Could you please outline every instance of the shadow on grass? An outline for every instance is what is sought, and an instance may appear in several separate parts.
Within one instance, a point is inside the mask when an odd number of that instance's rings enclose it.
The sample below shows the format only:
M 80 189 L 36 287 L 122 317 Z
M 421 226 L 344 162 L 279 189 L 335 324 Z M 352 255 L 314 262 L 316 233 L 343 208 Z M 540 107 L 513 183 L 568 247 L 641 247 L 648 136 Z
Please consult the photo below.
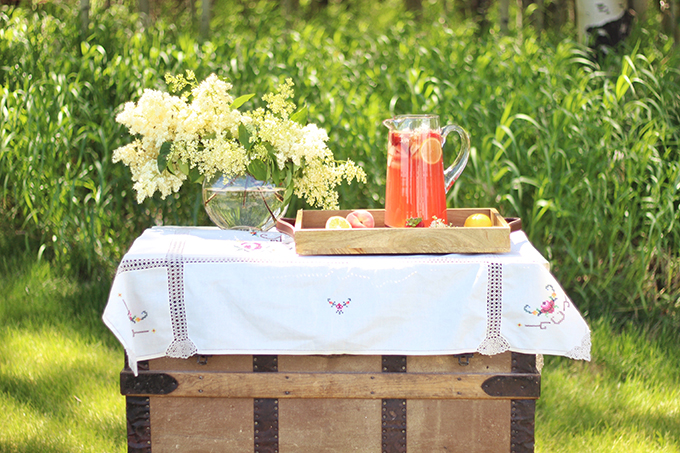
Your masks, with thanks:
M 6 442 L 0 441 L 0 452 L 7 453 L 72 453 L 72 447 L 65 445 L 55 445 L 53 441 L 37 439 L 28 439 L 20 445 L 17 445 L 8 441 Z
M 120 451 L 115 446 L 124 442 L 125 432 L 123 399 L 120 395 L 117 386 L 118 371 L 122 368 L 122 358 L 117 366 L 107 348 L 90 342 L 76 334 L 70 336 L 63 328 L 53 327 L 30 329 L 16 328 L 0 328 L 0 404 L 4 409 L 6 419 L 2 427 L 6 435 L 0 443 L 0 452 L 46 452 L 97 451 L 97 447 L 105 447 L 104 451 Z
M 58 326 L 95 342 L 100 342 L 110 348 L 117 348 L 120 344 L 105 326 L 101 318 L 107 300 L 112 278 L 94 277 L 89 280 L 79 279 L 62 271 L 46 260 L 41 260 L 17 237 L 7 236 L 7 231 L 0 231 L 0 289 L 0 328 L 4 325 L 29 329 L 36 329 L 42 326 Z

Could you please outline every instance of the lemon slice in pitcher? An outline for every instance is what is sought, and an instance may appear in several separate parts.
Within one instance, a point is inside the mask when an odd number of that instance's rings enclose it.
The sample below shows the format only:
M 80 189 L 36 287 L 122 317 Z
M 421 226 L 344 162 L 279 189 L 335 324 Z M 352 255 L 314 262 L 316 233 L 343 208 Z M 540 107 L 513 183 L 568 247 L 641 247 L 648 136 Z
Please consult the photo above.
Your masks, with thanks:
M 442 149 L 440 140 L 434 137 L 427 137 L 423 142 L 419 150 L 419 154 L 424 162 L 429 165 L 432 165 L 437 163 L 441 160 L 442 156 Z

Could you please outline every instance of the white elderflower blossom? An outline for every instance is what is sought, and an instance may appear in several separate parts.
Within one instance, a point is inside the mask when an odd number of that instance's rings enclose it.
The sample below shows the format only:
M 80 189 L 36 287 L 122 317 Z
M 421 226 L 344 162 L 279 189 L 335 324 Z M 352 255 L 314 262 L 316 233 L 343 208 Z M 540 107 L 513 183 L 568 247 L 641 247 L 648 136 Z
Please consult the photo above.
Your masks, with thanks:
M 169 195 L 179 190 L 182 185 L 183 181 L 186 177 L 177 176 L 173 175 L 166 171 L 162 174 L 159 173 L 156 165 L 152 162 L 147 162 L 134 170 L 132 178 L 135 183 L 133 186 L 137 194 L 137 200 L 140 204 L 145 198 L 150 197 L 158 190 L 161 194 L 161 198 L 164 199 Z
M 113 163 L 121 161 L 130 167 L 131 173 L 131 178 L 134 183 L 133 187 L 137 193 L 137 200 L 140 204 L 145 198 L 150 197 L 157 191 L 161 192 L 161 197 L 164 198 L 168 195 L 179 190 L 186 176 L 182 174 L 178 175 L 174 175 L 166 171 L 161 174 L 158 170 L 156 158 L 149 158 L 149 156 L 142 147 L 140 139 L 129 144 L 114 151 L 113 156 Z
M 174 96 L 154 90 L 145 90 L 138 103 L 127 103 L 115 120 L 128 127 L 131 134 L 140 136 L 132 142 L 114 151 L 113 162 L 122 162 L 130 168 L 138 203 L 160 191 L 161 198 L 178 191 L 190 172 L 197 172 L 207 179 L 219 173 L 228 178 L 243 175 L 250 171 L 263 175 L 273 175 L 281 181 L 291 181 L 293 191 L 312 205 L 328 208 L 337 207 L 338 195 L 334 188 L 344 180 L 366 181 L 364 171 L 352 162 L 337 163 L 327 146 L 328 136 L 326 131 L 312 124 L 304 126 L 291 119 L 297 106 L 288 100 L 293 96 L 293 82 L 289 78 L 273 92 L 262 97 L 268 106 L 243 113 L 233 107 L 234 99 L 230 93 L 233 86 L 213 74 L 198 85 L 193 77 L 173 76 L 165 77 L 177 88 L 191 87 L 190 95 Z M 247 144 L 238 141 L 247 137 Z
M 280 85 L 277 90 L 277 93 L 270 93 L 263 96 L 261 99 L 267 102 L 268 108 L 274 115 L 278 115 L 285 120 L 287 120 L 296 108 L 295 104 L 287 100 L 293 96 L 293 83 L 292 79 L 288 78 L 285 83 Z
M 159 91 L 146 89 L 137 104 L 130 102 L 126 103 L 122 112 L 116 117 L 116 121 L 128 127 L 129 131 L 132 135 L 141 135 L 146 143 L 154 143 L 159 147 L 165 141 L 173 140 L 179 112 L 187 105 L 182 99 Z

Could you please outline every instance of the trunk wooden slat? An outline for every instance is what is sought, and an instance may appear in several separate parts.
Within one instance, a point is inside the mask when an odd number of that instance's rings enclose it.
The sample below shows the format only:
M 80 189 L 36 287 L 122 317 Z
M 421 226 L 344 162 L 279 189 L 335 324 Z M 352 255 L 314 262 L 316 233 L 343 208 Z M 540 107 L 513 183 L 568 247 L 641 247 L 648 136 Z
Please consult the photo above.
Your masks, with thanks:
M 535 356 L 511 353 L 494 356 L 403 356 L 403 372 L 388 372 L 384 356 L 278 356 L 268 370 L 254 370 L 257 356 L 200 356 L 184 360 L 168 358 L 149 360 L 136 378 L 127 368 L 121 374 L 121 392 L 131 400 L 147 399 L 148 438 L 140 440 L 136 434 L 134 445 L 130 443 L 129 452 L 270 452 L 423 452 L 533 452 L 533 430 L 535 401 L 540 394 L 540 374 L 535 366 Z M 258 431 L 258 404 L 268 401 L 275 417 L 266 433 Z M 387 443 L 385 432 L 392 421 L 404 427 L 400 443 Z M 497 382 L 491 390 L 483 388 L 487 382 Z M 143 388 L 149 389 L 149 394 L 139 393 Z
M 236 373 L 195 372 L 177 371 L 163 375 L 172 377 L 177 384 L 177 388 L 171 391 L 173 397 L 201 397 L 248 398 L 257 395 L 262 398 L 340 398 L 359 399 L 406 398 L 429 399 L 479 399 L 492 398 L 519 399 L 532 399 L 538 396 L 538 381 L 533 375 L 503 374 L 469 374 L 453 377 L 449 374 L 425 373 L 392 374 L 368 373 L 305 373 L 301 372 L 256 374 L 242 372 Z M 126 395 L 139 396 L 144 394 L 143 389 L 131 389 Z M 495 390 L 501 385 L 505 391 L 499 392 Z M 125 377 L 134 379 L 129 372 Z M 508 387 L 513 384 L 513 391 L 509 391 Z M 142 372 L 143 377 L 149 376 L 148 373 Z

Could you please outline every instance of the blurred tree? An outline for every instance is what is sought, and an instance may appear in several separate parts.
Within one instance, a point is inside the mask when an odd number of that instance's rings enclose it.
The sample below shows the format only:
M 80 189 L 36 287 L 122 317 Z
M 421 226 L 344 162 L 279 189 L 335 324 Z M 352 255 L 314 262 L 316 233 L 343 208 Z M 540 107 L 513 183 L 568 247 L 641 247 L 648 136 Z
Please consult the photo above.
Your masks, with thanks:
M 538 30 L 542 30 L 544 25 L 544 20 L 543 16 L 544 12 L 544 0 L 518 0 L 518 6 L 520 7 L 519 16 L 519 21 L 518 25 L 525 26 L 531 26 Z
M 309 10 L 311 16 L 315 15 L 319 12 L 328 7 L 329 3 L 329 0 L 312 0 L 310 1 Z
M 575 10 L 575 0 L 551 0 L 545 5 L 544 18 L 544 26 L 551 29 L 558 29 L 567 24 L 568 23 L 574 23 L 576 15 Z
M 509 27 L 509 0 L 499 0 L 499 10 L 500 30 L 502 34 L 507 34 Z
M 299 10 L 299 0 L 281 0 L 281 6 L 283 11 L 286 16 L 292 16 L 296 15 Z
M 195 27 L 196 21 L 196 9 L 195 2 L 192 0 L 178 0 L 179 3 L 178 6 L 181 6 L 181 2 L 184 2 L 186 4 L 185 8 L 188 9 L 190 18 L 190 22 L 193 28 L 194 25 Z M 109 1 L 111 0 L 106 0 Z
M 211 7 L 211 0 L 201 0 L 201 5 L 202 9 L 201 16 L 201 21 L 199 30 L 201 38 L 205 40 L 209 39 L 210 33 Z
M 89 0 L 80 0 L 80 17 L 81 35 L 81 39 L 85 40 L 88 35 L 89 21 L 89 15 L 90 5 Z
M 575 0 L 517 0 L 517 5 L 520 10 L 517 15 L 517 28 L 521 28 L 524 26 L 531 26 L 538 30 L 553 29 L 558 29 L 570 22 L 573 23 L 576 17 L 575 8 Z M 501 21 L 504 19 L 501 14 Z
M 144 25 L 148 28 L 151 22 L 150 7 L 150 5 L 149 0 L 139 0 L 139 9 Z
M 642 21 L 646 20 L 646 15 L 648 8 L 648 0 L 629 0 L 629 4 L 635 12 L 637 18 Z M 677 0 L 676 3 L 677 5 Z
M 488 32 L 490 28 L 490 24 L 488 20 L 488 10 L 492 0 L 466 0 L 466 1 L 458 3 L 458 9 L 459 13 L 463 18 L 465 20 L 471 20 L 476 23 L 480 34 L 484 34 Z
M 416 19 L 419 20 L 422 18 L 423 9 L 422 0 L 405 0 L 405 5 L 407 10 L 413 12 Z
M 660 0 L 658 4 L 662 17 L 662 28 L 666 34 L 674 38 L 674 46 L 677 46 L 680 39 L 680 32 L 678 28 L 678 13 L 679 11 L 678 0 Z

